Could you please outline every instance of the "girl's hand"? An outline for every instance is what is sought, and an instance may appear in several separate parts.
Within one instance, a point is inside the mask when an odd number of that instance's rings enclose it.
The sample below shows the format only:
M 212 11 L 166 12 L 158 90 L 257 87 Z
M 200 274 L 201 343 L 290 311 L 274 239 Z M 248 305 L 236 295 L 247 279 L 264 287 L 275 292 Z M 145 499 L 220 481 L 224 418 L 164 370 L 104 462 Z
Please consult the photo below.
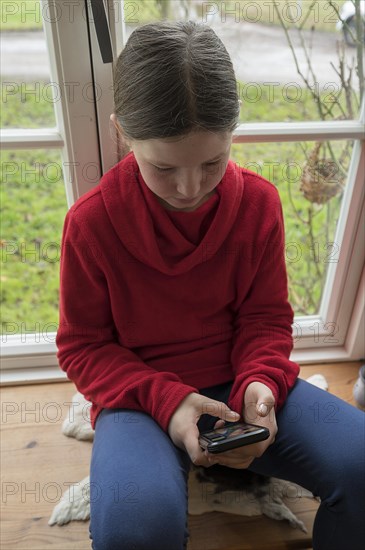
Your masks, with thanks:
M 275 399 L 270 389 L 265 385 L 259 382 L 252 382 L 247 388 L 245 393 L 243 417 L 246 422 L 260 425 L 268 428 L 270 432 L 270 436 L 267 440 L 218 454 L 212 454 L 205 451 L 205 456 L 210 464 L 220 464 L 229 467 L 241 469 L 248 468 L 255 458 L 260 457 L 274 441 L 277 431 L 277 426 L 274 407 L 275 403 Z M 215 428 L 221 427 L 224 423 L 220 420 L 215 424 Z
M 175 445 L 188 453 L 193 464 L 207 467 L 211 465 L 199 444 L 199 431 L 197 426 L 200 416 L 207 414 L 229 421 L 238 421 L 240 417 L 238 413 L 231 411 L 227 405 L 197 393 L 192 393 L 186 396 L 174 413 L 171 418 L 168 427 L 168 433 Z

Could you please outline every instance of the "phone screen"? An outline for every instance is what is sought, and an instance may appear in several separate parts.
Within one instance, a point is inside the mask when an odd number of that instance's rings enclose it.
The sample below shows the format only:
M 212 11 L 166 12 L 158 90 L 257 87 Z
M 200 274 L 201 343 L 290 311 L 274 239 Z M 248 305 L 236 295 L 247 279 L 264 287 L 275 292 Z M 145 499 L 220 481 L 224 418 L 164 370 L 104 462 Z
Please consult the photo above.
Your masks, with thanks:
M 200 434 L 200 443 L 203 449 L 208 449 L 208 452 L 217 453 L 265 440 L 269 437 L 270 433 L 267 428 L 257 425 L 249 424 L 241 422 L 235 423 L 226 423 L 223 427 L 208 431 Z
M 209 432 L 205 432 L 203 436 L 212 441 L 217 441 L 248 433 L 256 432 L 261 427 L 247 424 L 242 423 L 238 425 L 231 425 L 223 426 L 222 428 L 218 428 Z

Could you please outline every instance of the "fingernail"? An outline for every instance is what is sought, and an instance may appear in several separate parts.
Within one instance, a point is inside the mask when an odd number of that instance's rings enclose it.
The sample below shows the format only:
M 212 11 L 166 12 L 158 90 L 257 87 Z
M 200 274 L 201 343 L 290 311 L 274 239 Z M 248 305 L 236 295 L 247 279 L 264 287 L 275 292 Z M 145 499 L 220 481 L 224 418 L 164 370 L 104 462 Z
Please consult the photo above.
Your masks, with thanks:
M 258 407 L 258 409 L 259 413 L 265 416 L 268 414 L 269 409 L 267 405 L 263 403 Z
M 234 417 L 236 418 L 240 416 L 239 414 L 233 411 L 229 411 L 228 414 L 229 416 Z

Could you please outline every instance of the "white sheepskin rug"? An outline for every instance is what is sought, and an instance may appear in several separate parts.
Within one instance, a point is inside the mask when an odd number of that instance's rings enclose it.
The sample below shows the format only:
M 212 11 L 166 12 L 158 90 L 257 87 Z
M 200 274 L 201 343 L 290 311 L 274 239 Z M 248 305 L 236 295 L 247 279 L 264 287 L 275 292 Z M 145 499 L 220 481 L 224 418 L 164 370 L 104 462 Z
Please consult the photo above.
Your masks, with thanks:
M 307 532 L 305 525 L 293 513 L 286 505 L 283 499 L 314 498 L 312 493 L 297 485 L 273 477 L 269 478 L 255 474 L 246 470 L 238 470 L 216 465 L 209 468 L 205 468 L 192 466 L 189 476 L 189 514 L 196 515 L 215 511 L 236 514 L 244 516 L 257 516 L 263 514 L 275 520 L 287 520 L 291 526 Z M 48 524 L 53 525 L 63 525 L 75 520 L 89 520 L 90 514 L 89 475 L 82 480 L 69 488 L 63 495 L 59 503 L 55 506 Z M 72 414 L 67 415 L 62 427 L 63 435 L 81 440 L 94 440 L 94 431 L 91 427 L 89 416 L 90 404 L 79 391 L 73 396 Z M 321 374 L 316 374 L 306 380 L 325 390 L 329 389 L 326 380 Z

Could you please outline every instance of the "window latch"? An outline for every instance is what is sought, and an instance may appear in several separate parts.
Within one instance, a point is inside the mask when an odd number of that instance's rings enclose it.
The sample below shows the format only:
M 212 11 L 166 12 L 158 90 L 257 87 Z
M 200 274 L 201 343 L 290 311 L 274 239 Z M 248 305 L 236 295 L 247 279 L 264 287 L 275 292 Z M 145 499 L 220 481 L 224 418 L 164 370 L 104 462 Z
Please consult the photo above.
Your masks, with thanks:
M 113 62 L 113 54 L 111 41 L 110 32 L 108 21 L 105 9 L 104 0 L 90 0 L 94 23 L 100 51 L 102 58 L 104 64 Z

